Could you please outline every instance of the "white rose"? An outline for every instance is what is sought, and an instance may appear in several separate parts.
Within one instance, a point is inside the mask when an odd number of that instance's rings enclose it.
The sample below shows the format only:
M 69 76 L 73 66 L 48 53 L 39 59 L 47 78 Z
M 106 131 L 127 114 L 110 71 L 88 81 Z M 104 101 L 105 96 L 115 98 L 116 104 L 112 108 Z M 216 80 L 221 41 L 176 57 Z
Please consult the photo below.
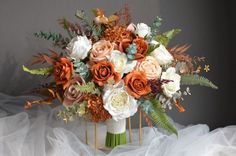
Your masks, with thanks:
M 137 24 L 135 32 L 139 37 L 143 37 L 143 39 L 146 35 L 150 35 L 151 33 L 151 28 L 147 25 L 144 23 L 141 23 Z
M 111 87 L 110 86 L 106 86 L 105 88 L 105 92 L 103 96 L 104 108 L 111 114 L 113 119 L 117 121 L 118 120 L 124 119 L 134 115 L 137 111 L 137 107 L 138 108 L 137 102 L 134 97 L 130 96 L 126 91 L 125 88 L 124 83 L 125 82 L 121 81 L 119 83 Z
M 126 54 L 121 52 L 117 50 L 113 50 L 110 57 L 109 61 L 113 63 L 115 68 L 115 71 L 119 73 L 120 73 L 121 76 L 123 76 L 123 74 L 131 72 L 133 70 L 137 63 L 137 61 L 128 61 Z
M 164 93 L 167 97 L 172 97 L 174 93 L 175 94 L 180 88 L 180 82 L 181 78 L 180 75 L 177 74 L 175 68 L 173 67 L 171 67 L 167 69 L 166 72 L 163 72 L 161 78 L 162 80 L 166 79 L 164 80 L 171 80 L 170 82 L 162 84 L 162 88 Z
M 66 49 L 69 51 L 69 55 L 74 58 L 79 59 L 83 59 L 87 57 L 89 51 L 92 47 L 92 43 L 91 40 L 90 40 L 85 36 L 76 36 L 78 37 L 74 37 L 69 44 L 68 44 Z
M 173 57 L 168 51 L 161 43 L 158 48 L 156 48 L 153 52 L 152 51 L 150 55 L 154 57 L 155 59 L 156 57 L 156 59 L 160 65 L 166 65 L 170 64 L 173 60 L 174 59 Z M 157 42 L 153 42 L 151 43 L 158 44 L 158 42 Z

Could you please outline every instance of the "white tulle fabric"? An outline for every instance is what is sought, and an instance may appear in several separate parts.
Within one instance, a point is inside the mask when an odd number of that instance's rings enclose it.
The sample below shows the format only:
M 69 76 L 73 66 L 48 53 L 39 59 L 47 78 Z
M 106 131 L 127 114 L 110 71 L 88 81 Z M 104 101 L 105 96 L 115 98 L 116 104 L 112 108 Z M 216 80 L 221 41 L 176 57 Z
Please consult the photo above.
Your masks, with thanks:
M 93 130 L 93 124 L 88 123 L 89 146 L 85 144 L 85 122 L 81 120 L 66 124 L 56 118 L 58 107 L 51 109 L 50 107 L 42 106 L 26 111 L 23 108 L 23 104 L 26 99 L 34 99 L 35 97 L 24 96 L 18 97 L 13 97 L 0 94 L 0 156 L 92 156 L 96 153 L 93 147 Z M 178 139 L 175 135 L 168 136 L 156 129 L 152 129 L 145 127 L 143 129 L 143 142 L 142 146 L 139 146 L 138 141 L 138 130 L 134 129 L 133 132 L 133 142 L 134 143 L 120 146 L 108 152 L 97 150 L 96 155 L 103 156 L 130 156 L 135 154 L 135 156 L 236 156 L 236 126 L 231 126 L 219 129 L 209 132 L 208 126 L 204 125 L 192 125 L 194 126 L 180 127 Z M 98 143 L 99 147 L 104 147 L 104 142 L 106 129 L 106 125 L 98 125 Z

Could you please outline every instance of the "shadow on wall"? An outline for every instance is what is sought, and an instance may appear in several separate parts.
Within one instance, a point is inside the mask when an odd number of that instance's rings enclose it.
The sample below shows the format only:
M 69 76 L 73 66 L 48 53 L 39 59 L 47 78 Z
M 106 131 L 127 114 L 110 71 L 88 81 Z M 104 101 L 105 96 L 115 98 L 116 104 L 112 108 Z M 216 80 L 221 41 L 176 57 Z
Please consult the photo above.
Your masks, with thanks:
M 1 83 L 0 84 L 0 92 L 12 95 L 18 95 L 25 94 L 29 93 L 31 89 L 33 89 L 36 85 L 40 83 L 40 80 L 33 76 L 26 73 L 22 70 L 22 65 L 17 62 L 14 55 L 12 53 L 6 52 L 6 54 L 1 57 L 6 57 L 1 59 L 0 66 Z

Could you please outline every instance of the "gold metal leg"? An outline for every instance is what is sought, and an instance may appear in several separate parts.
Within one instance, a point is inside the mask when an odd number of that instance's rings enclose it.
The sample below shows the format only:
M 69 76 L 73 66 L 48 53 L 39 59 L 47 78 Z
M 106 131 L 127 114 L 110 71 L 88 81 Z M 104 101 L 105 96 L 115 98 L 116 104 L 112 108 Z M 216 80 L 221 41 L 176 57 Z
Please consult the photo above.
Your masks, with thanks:
M 140 108 L 139 113 L 139 145 L 143 144 L 142 143 L 142 112 Z
M 128 118 L 128 122 L 129 134 L 129 142 L 132 143 L 132 134 L 131 121 L 131 117 Z

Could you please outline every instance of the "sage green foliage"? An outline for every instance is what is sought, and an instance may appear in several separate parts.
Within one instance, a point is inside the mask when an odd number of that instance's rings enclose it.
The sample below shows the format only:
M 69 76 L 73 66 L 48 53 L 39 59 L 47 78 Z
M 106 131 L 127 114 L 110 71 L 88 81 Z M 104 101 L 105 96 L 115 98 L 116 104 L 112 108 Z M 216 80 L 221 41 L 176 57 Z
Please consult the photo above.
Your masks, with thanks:
M 99 26 L 95 25 L 92 27 L 92 36 L 93 36 L 95 40 L 99 40 L 100 36 L 101 36 L 105 29 L 102 25 L 97 25 Z
M 170 122 L 167 115 L 166 114 L 163 108 L 162 108 L 160 103 L 157 99 L 147 100 L 146 100 L 143 99 L 138 101 L 139 106 L 141 107 L 144 112 L 148 114 L 148 115 L 155 125 L 160 127 L 168 131 L 168 132 L 176 134 L 178 137 L 178 133 L 176 128 Z
M 172 38 L 176 36 L 177 34 L 181 32 L 181 29 L 173 29 L 171 30 L 166 32 L 162 34 L 157 36 L 156 39 L 156 40 L 165 46 L 167 46 Z
M 146 38 L 150 41 L 153 40 L 157 35 L 160 29 L 160 27 L 162 24 L 162 19 L 161 18 L 157 16 L 154 20 L 151 26 L 151 33 L 150 37 Z
M 84 101 L 81 103 L 77 104 L 73 104 L 73 105 L 68 107 L 64 107 L 64 109 L 59 111 L 57 115 L 60 118 L 67 122 L 68 121 L 74 121 L 75 118 L 76 120 L 76 118 L 84 115 L 85 113 L 86 108 L 87 104 L 87 103 L 88 102 Z
M 134 43 L 131 44 L 126 48 L 127 56 L 129 60 L 134 60 L 135 59 L 135 55 L 137 52 L 137 45 Z
M 83 62 L 79 60 L 75 60 L 77 61 L 74 61 L 75 73 L 76 73 L 83 77 L 85 80 L 88 79 L 88 78 L 90 74 L 89 70 L 86 64 Z
M 92 29 L 92 26 L 88 19 L 88 18 L 83 10 L 77 10 L 75 16 L 79 19 L 80 19 L 83 26 L 83 28 L 84 28 L 89 31 L 93 30 Z
M 23 71 L 27 72 L 34 75 L 48 75 L 52 73 L 53 71 L 53 67 L 42 68 L 34 69 L 30 69 L 26 67 L 23 65 Z
M 181 84 L 184 85 L 199 85 L 212 88 L 214 89 L 218 89 L 218 87 L 209 80 L 206 78 L 202 76 L 200 76 L 196 74 L 184 74 L 186 75 L 181 75 Z
M 35 37 L 42 38 L 47 40 L 51 40 L 55 42 L 55 43 L 60 42 L 62 42 L 63 40 L 63 42 L 67 40 L 68 39 L 66 39 L 59 33 L 45 32 L 42 31 L 34 33 L 34 35 Z
M 79 91 L 83 93 L 87 93 L 96 94 L 100 95 L 100 90 L 98 90 L 93 82 L 89 82 L 83 85 L 76 85 L 75 88 Z

